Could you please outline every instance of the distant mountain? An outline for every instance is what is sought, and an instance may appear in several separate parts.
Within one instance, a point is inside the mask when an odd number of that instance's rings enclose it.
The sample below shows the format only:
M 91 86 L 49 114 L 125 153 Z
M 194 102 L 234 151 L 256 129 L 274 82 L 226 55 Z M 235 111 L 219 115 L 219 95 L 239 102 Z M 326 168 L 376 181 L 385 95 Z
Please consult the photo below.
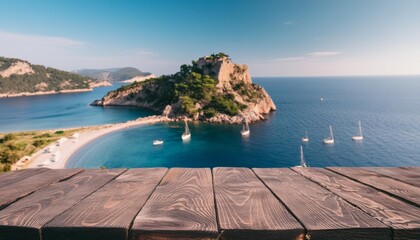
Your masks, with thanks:
M 50 94 L 65 92 L 90 91 L 95 86 L 102 85 L 96 80 L 92 80 L 77 74 L 39 65 L 34 65 L 24 60 L 13 58 L 0 57 L 0 97 L 22 96 L 27 95 Z
M 124 68 L 120 68 L 98 69 L 86 69 L 78 70 L 74 71 L 74 72 L 83 76 L 99 80 L 113 82 L 120 82 L 130 80 L 136 77 L 148 77 L 153 75 L 154 76 L 152 73 L 148 72 L 143 72 L 137 69 L 137 68 L 130 67 L 126 67 Z

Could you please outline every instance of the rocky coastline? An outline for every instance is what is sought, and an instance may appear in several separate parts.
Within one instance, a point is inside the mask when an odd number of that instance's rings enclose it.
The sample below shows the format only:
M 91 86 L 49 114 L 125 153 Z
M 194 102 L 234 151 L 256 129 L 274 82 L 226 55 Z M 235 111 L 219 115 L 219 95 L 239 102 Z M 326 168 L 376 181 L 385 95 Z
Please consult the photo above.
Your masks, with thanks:
M 200 58 L 191 65 L 183 65 L 178 73 L 171 75 L 132 84 L 110 92 L 101 99 L 96 100 L 90 105 L 101 106 L 111 105 L 116 106 L 135 106 L 148 109 L 174 119 L 188 119 L 216 123 L 222 123 L 239 124 L 245 121 L 254 122 L 265 120 L 269 113 L 276 110 L 276 106 L 264 88 L 252 82 L 248 66 L 244 64 L 234 64 L 226 54 L 218 54 Z

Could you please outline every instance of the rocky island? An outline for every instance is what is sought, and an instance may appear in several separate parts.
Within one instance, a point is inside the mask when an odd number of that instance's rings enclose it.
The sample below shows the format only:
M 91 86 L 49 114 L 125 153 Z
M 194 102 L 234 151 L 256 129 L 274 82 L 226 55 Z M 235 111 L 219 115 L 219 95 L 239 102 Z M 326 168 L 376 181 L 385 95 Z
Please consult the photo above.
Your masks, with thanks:
M 189 65 L 182 65 L 179 72 L 131 84 L 110 92 L 101 99 L 93 101 L 92 105 L 103 106 L 109 105 L 118 106 L 135 106 L 152 110 L 172 118 L 180 118 L 188 117 L 194 120 L 222 123 L 240 123 L 244 121 L 253 122 L 265 119 L 265 115 L 277 109 L 271 98 L 261 86 L 253 83 L 247 65 L 233 63 L 229 56 L 223 53 L 200 58 Z
M 80 76 L 80 75 L 40 65 L 35 65 L 21 59 L 0 57 L 0 97 L 11 97 L 37 95 L 54 94 L 59 93 L 78 92 L 91 91 L 94 87 L 110 85 L 108 82 L 99 81 Z

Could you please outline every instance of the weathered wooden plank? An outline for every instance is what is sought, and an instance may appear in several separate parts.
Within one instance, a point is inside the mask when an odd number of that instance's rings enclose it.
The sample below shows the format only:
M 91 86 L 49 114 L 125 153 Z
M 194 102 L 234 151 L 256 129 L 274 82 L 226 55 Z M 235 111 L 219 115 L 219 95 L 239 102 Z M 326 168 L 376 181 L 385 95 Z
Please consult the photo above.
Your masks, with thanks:
M 409 170 L 412 170 L 416 172 L 418 176 L 419 173 L 420 175 L 420 166 L 405 166 L 401 167 L 401 168 Z
M 189 169 L 183 168 L 171 168 L 138 215 L 135 219 L 131 231 L 131 240 L 160 239 L 216 239 L 218 235 L 211 173 L 210 169 L 204 168 Z
M 84 170 L 81 169 L 59 169 L 55 170 L 49 170 L 45 172 L 31 176 L 25 179 L 9 185 L 5 186 L 0 189 L 0 209 L 13 202 L 47 185 L 61 181 L 69 178 L 74 175 Z
M 337 195 L 341 197 L 392 228 L 394 239 L 420 239 L 420 209 L 417 207 L 399 200 L 371 187 L 354 181 L 344 176 L 338 174 L 326 169 L 314 168 L 294 168 L 292 169 L 304 176 L 321 185 Z
M 375 219 L 365 213 L 324 188 L 295 172 L 290 169 L 283 168 L 269 169 L 260 169 L 253 169 L 256 174 L 274 193 L 300 221 L 304 225 L 307 230 L 306 238 L 312 239 L 327 239 L 331 240 L 336 239 L 344 240 L 363 239 L 392 239 L 392 233 L 389 227 Z
M 406 169 L 402 168 L 381 167 L 365 167 L 361 168 L 364 169 L 378 173 L 392 178 L 409 184 L 418 187 L 420 187 L 420 171 L 410 171 Z
M 42 228 L 43 240 L 59 240 L 64 239 L 69 240 L 73 239 L 82 240 L 125 240 L 128 236 L 128 231 L 131 223 L 157 185 L 168 169 L 162 168 L 145 168 L 143 169 L 131 169 L 124 173 L 108 184 L 98 190 L 73 207 L 63 213 Z
M 27 169 L 14 171 L 6 172 L 7 173 L 0 174 L 0 192 L 2 187 L 7 186 L 11 184 L 15 184 L 19 181 L 23 180 L 34 175 L 36 175 L 44 172 L 49 170 L 46 168 L 35 168 L 31 169 Z
M 0 240 L 24 239 L 28 240 L 33 239 L 40 239 L 41 227 L 58 215 L 71 207 L 85 197 L 104 185 L 123 172 L 123 169 L 104 170 L 99 169 L 95 170 L 87 170 L 65 181 L 49 185 L 22 199 L 12 204 L 0 212 Z
M 299 239 L 304 236 L 304 230 L 300 223 L 290 214 L 284 206 L 271 192 L 255 175 L 249 168 L 213 168 L 215 192 L 218 216 L 223 239 Z
M 326 168 L 357 181 L 388 193 L 417 205 L 420 206 L 420 188 L 411 185 L 397 180 L 392 178 L 387 177 L 374 172 L 359 168 L 350 168 L 334 167 Z

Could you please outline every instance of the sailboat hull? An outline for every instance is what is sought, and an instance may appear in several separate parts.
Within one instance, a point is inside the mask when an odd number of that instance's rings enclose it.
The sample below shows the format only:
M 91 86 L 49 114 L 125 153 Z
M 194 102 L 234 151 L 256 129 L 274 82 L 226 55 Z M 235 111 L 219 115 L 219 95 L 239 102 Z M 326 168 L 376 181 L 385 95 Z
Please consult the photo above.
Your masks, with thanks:
M 191 138 L 191 134 L 182 134 L 181 138 L 183 139 L 181 140 L 186 140 Z
M 363 140 L 363 136 L 362 131 L 361 121 L 359 121 L 359 135 L 354 136 L 353 135 L 352 140 L 357 141 L 361 141 Z
M 152 142 L 154 143 L 153 144 L 154 146 L 161 145 L 164 143 L 162 140 L 156 140 Z
M 334 140 L 332 139 L 324 139 L 323 142 L 325 144 L 334 144 Z
M 244 130 L 246 131 L 241 131 L 241 135 L 244 136 L 246 136 L 250 134 L 250 131 L 248 130 Z

